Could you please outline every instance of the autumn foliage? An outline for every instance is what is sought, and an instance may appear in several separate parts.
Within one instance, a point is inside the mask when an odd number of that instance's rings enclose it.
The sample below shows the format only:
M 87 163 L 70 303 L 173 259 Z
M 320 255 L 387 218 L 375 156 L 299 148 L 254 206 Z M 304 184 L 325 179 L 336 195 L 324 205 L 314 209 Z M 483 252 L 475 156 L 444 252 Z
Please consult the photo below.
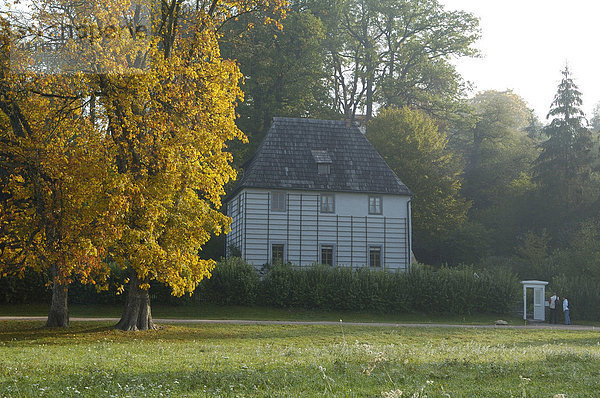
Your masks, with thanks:
M 0 274 L 22 274 L 27 267 L 52 274 L 60 295 L 62 319 L 57 326 L 67 325 L 66 288 L 73 279 L 101 285 L 109 271 L 108 260 L 130 271 L 130 290 L 120 329 L 153 328 L 147 291 L 151 279 L 167 284 L 177 297 L 192 292 L 203 278 L 209 277 L 215 262 L 197 256 L 209 237 L 228 231 L 230 219 L 219 212 L 224 185 L 236 176 L 226 142 L 246 138 L 235 124 L 235 105 L 243 99 L 238 65 L 220 57 L 218 27 L 238 14 L 260 9 L 277 18 L 264 21 L 268 24 L 285 15 L 285 1 L 221 1 L 188 3 L 180 0 L 148 4 L 123 1 L 92 1 L 78 6 L 63 0 L 40 1 L 34 15 L 39 26 L 55 26 L 66 21 L 72 26 L 86 26 L 91 35 L 69 38 L 63 48 L 59 64 L 39 60 L 31 54 L 15 52 L 12 28 L 5 17 L 3 66 L 0 78 L 0 208 Z M 15 70 L 15 56 L 19 57 L 20 70 Z M 106 26 L 120 27 L 107 34 Z M 147 23 L 149 30 L 137 29 Z
M 105 191 L 110 181 L 106 159 L 109 154 L 102 132 L 94 126 L 84 112 L 87 102 L 81 93 L 85 91 L 87 80 L 84 76 L 39 74 L 27 68 L 33 64 L 27 53 L 15 50 L 14 33 L 3 19 L 3 56 L 0 75 L 0 277 L 12 274 L 22 276 L 27 268 L 50 274 L 58 301 L 53 300 L 48 326 L 68 326 L 68 310 L 66 304 L 67 285 L 75 279 L 103 287 L 108 268 L 102 261 L 115 231 L 109 197 L 98 193 Z M 15 58 L 19 59 L 20 64 L 15 64 Z

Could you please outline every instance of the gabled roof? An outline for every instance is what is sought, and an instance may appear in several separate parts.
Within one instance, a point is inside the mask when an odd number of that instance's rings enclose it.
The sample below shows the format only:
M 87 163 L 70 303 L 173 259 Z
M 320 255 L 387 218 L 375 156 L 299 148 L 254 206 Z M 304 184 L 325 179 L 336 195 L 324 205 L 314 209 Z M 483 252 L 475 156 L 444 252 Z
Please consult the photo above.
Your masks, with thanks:
M 407 195 L 412 195 L 408 188 L 402 183 L 356 126 L 348 127 L 345 121 L 318 120 L 302 118 L 278 118 L 273 118 L 273 123 L 264 140 L 253 157 L 245 164 L 243 174 L 232 194 L 244 188 L 255 188 L 293 190 L 309 190 L 339 192 L 354 192 Z M 330 173 L 326 175 L 318 175 L 317 161 L 330 164 Z

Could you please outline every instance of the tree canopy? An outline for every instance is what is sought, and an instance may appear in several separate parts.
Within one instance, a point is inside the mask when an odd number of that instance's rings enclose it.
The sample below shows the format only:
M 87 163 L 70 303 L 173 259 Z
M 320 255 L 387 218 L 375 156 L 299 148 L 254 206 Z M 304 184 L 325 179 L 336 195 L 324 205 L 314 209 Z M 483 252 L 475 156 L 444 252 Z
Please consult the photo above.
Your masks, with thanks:
M 244 101 L 238 104 L 237 111 L 239 115 L 237 125 L 249 138 L 249 145 L 234 145 L 234 152 L 238 161 L 242 161 L 255 151 L 269 127 L 274 116 L 308 117 L 319 118 L 335 118 L 339 116 L 332 109 L 327 88 L 324 82 L 326 77 L 325 60 L 326 53 L 324 47 L 325 27 L 321 19 L 302 2 L 295 2 L 287 11 L 287 18 L 281 22 L 281 30 L 276 25 L 260 23 L 264 16 L 256 13 L 246 15 L 228 23 L 222 30 L 223 34 L 221 49 L 224 57 L 236 60 L 244 77 L 242 87 L 244 94 Z
M 581 93 L 572 78 L 569 70 L 567 66 L 562 72 L 563 77 L 559 85 L 547 117 L 552 119 L 549 125 L 544 128 L 544 132 L 549 138 L 541 144 L 542 151 L 536 161 L 536 177 L 545 193 L 553 197 L 555 202 L 564 206 L 567 210 L 580 203 L 584 200 L 586 194 L 585 187 L 590 178 L 592 170 L 592 136 L 581 108 L 582 103 Z
M 433 120 L 422 112 L 405 107 L 401 109 L 392 108 L 384 109 L 368 123 L 367 137 L 388 164 L 415 195 L 411 205 L 413 210 L 414 249 L 418 259 L 420 255 L 432 255 L 426 252 L 440 243 L 445 236 L 464 222 L 470 205 L 460 194 L 461 182 L 459 176 L 462 171 L 460 158 L 446 147 L 448 140 L 445 134 L 439 131 Z
M 531 125 L 532 112 L 523 99 L 512 91 L 499 92 L 492 90 L 478 93 L 470 102 L 473 109 L 474 125 L 454 136 L 455 140 L 451 144 L 458 150 L 465 154 L 467 162 L 465 173 L 464 192 L 469 199 L 473 200 L 474 208 L 480 208 L 500 203 L 506 199 L 506 193 L 510 191 L 510 186 L 514 184 L 521 179 L 531 177 L 529 170 L 530 164 L 537 155 L 535 140 L 530 138 L 527 130 Z
M 53 298 L 47 322 L 47 326 L 67 326 L 69 322 L 67 302 L 68 285 L 75 279 L 83 283 L 93 283 L 102 289 L 109 268 L 103 261 L 112 240 L 116 236 L 115 217 L 119 206 L 101 193 L 111 190 L 110 169 L 105 160 L 109 153 L 102 132 L 97 129 L 89 112 L 88 80 L 86 76 L 66 74 L 36 73 L 31 55 L 18 46 L 18 36 L 9 20 L 3 17 L 1 34 L 3 42 L 2 62 L 0 71 L 0 276 L 15 275 L 22 276 L 28 269 L 49 274 L 53 287 Z
M 376 0 L 346 0 L 337 2 L 327 19 L 327 40 L 330 86 L 334 96 L 334 106 L 349 119 L 358 113 L 364 113 L 370 118 L 374 113 L 374 103 L 399 107 L 407 106 L 423 110 L 432 115 L 449 118 L 460 108 L 465 86 L 450 59 L 454 57 L 474 56 L 478 53 L 473 46 L 479 35 L 478 20 L 471 14 L 459 11 L 448 11 L 436 0 L 404 0 L 400 1 Z

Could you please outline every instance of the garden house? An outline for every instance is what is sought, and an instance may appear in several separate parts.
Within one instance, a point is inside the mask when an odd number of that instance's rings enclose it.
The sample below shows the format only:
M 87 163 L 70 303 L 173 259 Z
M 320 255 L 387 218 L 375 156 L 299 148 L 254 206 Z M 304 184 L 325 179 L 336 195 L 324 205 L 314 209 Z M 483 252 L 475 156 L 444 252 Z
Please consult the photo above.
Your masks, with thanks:
M 289 262 L 300 267 L 318 263 L 332 265 L 359 267 L 366 266 L 387 269 L 405 269 L 411 264 L 411 193 L 384 161 L 355 124 L 344 121 L 314 120 L 303 118 L 274 118 L 273 124 L 255 154 L 243 167 L 243 174 L 227 202 L 227 213 L 232 219 L 231 231 L 226 237 L 227 255 L 239 254 L 248 262 L 258 267 L 266 263 Z

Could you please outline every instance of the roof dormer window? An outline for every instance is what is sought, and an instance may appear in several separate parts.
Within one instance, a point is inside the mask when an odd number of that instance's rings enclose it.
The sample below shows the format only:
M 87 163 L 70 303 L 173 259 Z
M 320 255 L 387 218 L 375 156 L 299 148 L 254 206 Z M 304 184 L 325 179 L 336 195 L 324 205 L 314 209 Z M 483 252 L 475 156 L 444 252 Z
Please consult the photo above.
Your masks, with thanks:
M 318 174 L 321 175 L 329 175 L 330 173 L 330 164 L 326 163 L 319 163 L 318 166 Z
M 326 150 L 312 150 L 311 152 L 316 164 L 317 164 L 317 169 L 318 175 L 329 175 L 331 171 L 331 166 L 330 168 L 332 162 L 331 158 Z

